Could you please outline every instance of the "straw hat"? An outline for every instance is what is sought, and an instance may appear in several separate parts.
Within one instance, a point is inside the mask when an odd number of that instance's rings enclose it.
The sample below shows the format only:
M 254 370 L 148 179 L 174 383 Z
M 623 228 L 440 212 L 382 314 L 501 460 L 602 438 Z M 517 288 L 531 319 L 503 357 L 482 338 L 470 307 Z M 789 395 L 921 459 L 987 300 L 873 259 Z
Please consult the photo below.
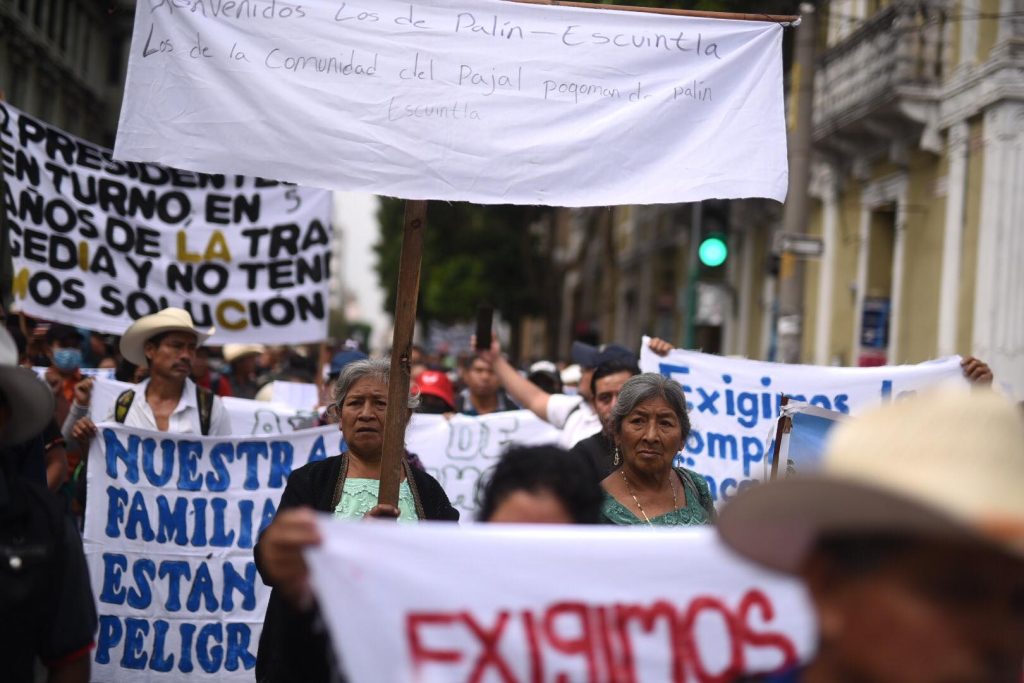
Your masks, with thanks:
M 186 332 L 195 334 L 200 345 L 216 332 L 214 326 L 204 332 L 196 329 L 189 313 L 181 308 L 170 307 L 150 315 L 139 318 L 125 331 L 120 340 L 120 350 L 122 355 L 131 362 L 141 367 L 147 367 L 148 363 L 143 350 L 146 342 L 151 338 L 156 335 L 168 332 Z
M 266 347 L 262 344 L 247 344 L 234 343 L 223 345 L 223 356 L 225 361 L 229 364 L 237 360 L 247 357 L 261 355 L 266 351 Z
M 822 470 L 812 475 L 797 476 L 749 488 L 723 507 L 717 528 L 724 541 L 744 556 L 769 567 L 791 573 L 798 571 L 817 538 L 827 535 L 881 533 L 986 542 L 1015 554 L 1024 562 L 1024 421 L 1015 405 L 993 392 L 944 389 L 869 411 L 836 427 L 828 444 Z
M 17 366 L 18 354 L 16 343 L 6 329 L 0 327 L 0 391 L 10 413 L 0 435 L 0 444 L 18 444 L 26 441 L 42 431 L 48 422 L 53 419 L 55 404 L 53 394 L 47 385 L 32 371 Z

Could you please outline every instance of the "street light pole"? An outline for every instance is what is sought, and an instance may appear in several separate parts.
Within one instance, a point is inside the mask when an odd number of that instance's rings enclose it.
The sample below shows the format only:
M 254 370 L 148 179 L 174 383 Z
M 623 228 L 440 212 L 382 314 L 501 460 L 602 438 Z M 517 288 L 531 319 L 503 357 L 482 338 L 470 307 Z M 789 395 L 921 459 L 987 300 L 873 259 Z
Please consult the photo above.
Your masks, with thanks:
M 801 22 L 797 30 L 795 77 L 796 104 L 794 122 L 790 134 L 789 156 L 790 162 L 789 187 L 784 210 L 783 229 L 785 233 L 797 235 L 806 233 L 809 210 L 809 195 L 812 117 L 813 113 L 813 91 L 816 31 L 815 8 L 810 2 L 800 5 Z M 779 360 L 786 363 L 800 362 L 803 326 L 803 265 L 793 253 L 783 250 L 780 261 L 777 330 Z

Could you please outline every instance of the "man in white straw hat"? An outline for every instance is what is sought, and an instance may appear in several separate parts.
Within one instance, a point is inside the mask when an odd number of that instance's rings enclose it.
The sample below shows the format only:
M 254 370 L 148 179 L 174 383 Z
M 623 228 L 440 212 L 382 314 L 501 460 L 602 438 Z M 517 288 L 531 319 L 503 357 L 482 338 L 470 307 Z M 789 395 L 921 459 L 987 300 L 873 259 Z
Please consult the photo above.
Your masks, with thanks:
M 214 328 L 204 332 L 196 329 L 189 313 L 183 309 L 170 307 L 136 320 L 121 337 L 120 348 L 123 357 L 137 365 L 148 368 L 149 377 L 117 397 L 112 413 L 106 418 L 132 427 L 166 432 L 223 436 L 231 433 L 229 417 L 220 399 L 208 390 L 199 387 L 189 378 L 197 347 L 213 334 Z M 96 435 L 96 426 L 90 418 L 81 414 L 88 409 L 78 403 L 77 398 L 72 413 L 77 419 L 71 434 L 77 441 L 87 441 Z
M 771 681 L 897 683 L 1020 683 L 1024 658 L 1024 421 L 1014 405 L 988 390 L 970 392 L 943 390 L 882 407 L 836 427 L 820 472 L 764 484 L 741 493 L 722 508 L 718 528 L 723 540 L 742 555 L 769 568 L 798 575 L 806 582 L 820 628 L 817 655 L 802 668 L 752 680 Z
M 90 654 L 97 617 L 80 537 L 61 500 L 40 484 L 20 476 L 13 457 L 0 450 L 0 634 L 0 655 L 3 665 L 1 679 L 13 681 L 34 681 L 37 658 L 45 665 L 51 681 L 85 682 L 89 680 Z M 40 432 L 53 417 L 55 401 L 51 390 L 32 371 L 17 366 L 17 347 L 7 330 L 0 327 L 0 448 L 24 442 Z

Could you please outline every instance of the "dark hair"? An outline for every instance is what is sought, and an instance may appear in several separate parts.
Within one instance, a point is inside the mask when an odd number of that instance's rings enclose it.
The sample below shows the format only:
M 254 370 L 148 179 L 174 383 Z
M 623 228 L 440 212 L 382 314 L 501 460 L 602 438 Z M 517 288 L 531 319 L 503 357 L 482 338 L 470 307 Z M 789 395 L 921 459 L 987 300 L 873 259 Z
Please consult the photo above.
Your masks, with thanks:
M 421 394 L 419 396 L 419 407 L 414 411 L 421 414 L 443 414 L 453 412 L 453 408 L 443 399 L 437 396 L 430 394 Z
M 143 346 L 149 345 L 151 344 L 155 347 L 159 347 L 162 342 L 171 332 L 169 331 L 165 331 L 153 335 L 149 337 L 144 341 Z
M 820 537 L 815 541 L 811 555 L 822 555 L 830 565 L 844 574 L 852 577 L 871 573 L 879 569 L 897 556 L 914 549 L 916 544 L 913 538 L 903 534 L 878 532 L 874 534 L 868 533 L 841 533 Z
M 632 360 L 628 360 L 623 358 L 607 361 L 600 364 L 595 369 L 591 379 L 591 392 L 594 397 L 597 394 L 596 383 L 599 379 L 618 373 L 627 372 L 633 377 L 642 373 L 636 362 Z
M 557 497 L 576 524 L 595 524 L 599 522 L 604 493 L 596 477 L 589 472 L 583 459 L 555 446 L 538 446 L 533 447 L 514 447 L 505 452 L 495 467 L 479 483 L 477 493 L 478 521 L 487 521 L 493 516 L 499 504 L 514 492 L 525 491 L 533 493 L 548 492 Z
M 560 378 L 557 373 L 545 370 L 538 370 L 527 374 L 527 380 L 540 388 L 548 394 L 558 394 L 563 393 L 564 388 Z
M 115 379 L 122 382 L 135 383 L 135 374 L 138 366 L 126 359 L 122 358 L 118 363 L 115 369 Z

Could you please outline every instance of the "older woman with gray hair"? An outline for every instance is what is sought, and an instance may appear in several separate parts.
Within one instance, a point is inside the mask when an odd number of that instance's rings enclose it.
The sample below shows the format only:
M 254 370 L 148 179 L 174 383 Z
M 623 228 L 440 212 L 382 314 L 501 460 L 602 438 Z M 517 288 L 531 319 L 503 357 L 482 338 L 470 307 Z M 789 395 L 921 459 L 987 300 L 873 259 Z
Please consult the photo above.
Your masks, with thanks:
M 420 519 L 458 521 L 459 513 L 451 505 L 440 484 L 428 474 L 404 461 L 398 506 L 377 505 L 390 366 L 387 360 L 363 360 L 350 363 L 342 370 L 335 385 L 333 410 L 337 413 L 348 450 L 318 462 L 309 463 L 291 472 L 272 523 L 265 529 L 254 549 L 255 563 L 265 584 L 272 588 L 257 655 L 256 674 L 257 681 L 326 681 L 332 679 L 326 635 L 312 627 L 317 618 L 308 584 L 308 573 L 301 551 L 320 542 L 315 523 L 315 511 L 328 512 L 342 518 L 382 517 L 417 523 Z M 418 397 L 409 397 L 410 415 Z
M 623 385 L 611 415 L 611 429 L 615 447 L 613 459 L 615 470 L 601 482 L 606 495 L 602 511 L 605 522 L 619 525 L 644 524 L 652 526 L 678 526 L 710 524 L 716 516 L 708 484 L 701 475 L 681 467 L 673 467 L 674 458 L 684 447 L 690 428 L 683 391 L 676 382 L 659 374 L 645 373 L 631 378 Z

